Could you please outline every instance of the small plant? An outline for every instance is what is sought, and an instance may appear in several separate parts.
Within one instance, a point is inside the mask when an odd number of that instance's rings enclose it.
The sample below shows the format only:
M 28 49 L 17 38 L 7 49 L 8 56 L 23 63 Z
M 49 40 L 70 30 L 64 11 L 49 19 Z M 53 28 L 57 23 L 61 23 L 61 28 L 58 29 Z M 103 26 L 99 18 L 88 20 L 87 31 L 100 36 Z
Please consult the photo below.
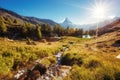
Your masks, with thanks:
M 20 60 L 15 60 L 12 68 L 15 70 L 18 70 L 19 68 L 19 64 L 20 66 L 21 62 Z
M 115 78 L 115 80 L 120 80 L 120 72 L 115 72 L 114 76 Z
M 67 54 L 63 56 L 61 63 L 64 65 L 74 65 L 75 64 L 80 66 L 81 64 L 82 66 L 83 61 L 81 57 L 78 57 L 78 55 L 72 54 L 67 53 Z M 76 58 L 76 56 L 77 56 L 77 57 Z M 68 62 L 69 62 L 69 63 L 68 64 Z
M 53 44 L 49 42 L 48 45 L 49 45 Z
M 41 39 L 40 42 L 46 43 L 48 41 L 45 39 Z
M 26 44 L 30 45 L 31 43 L 31 39 L 27 37 L 26 40 L 27 40 Z
M 5 57 L 12 57 L 13 55 L 14 54 L 10 51 L 6 51 L 2 53 L 2 56 Z
M 86 64 L 86 68 L 92 68 L 93 69 L 102 65 L 101 64 L 98 60 L 91 60 Z

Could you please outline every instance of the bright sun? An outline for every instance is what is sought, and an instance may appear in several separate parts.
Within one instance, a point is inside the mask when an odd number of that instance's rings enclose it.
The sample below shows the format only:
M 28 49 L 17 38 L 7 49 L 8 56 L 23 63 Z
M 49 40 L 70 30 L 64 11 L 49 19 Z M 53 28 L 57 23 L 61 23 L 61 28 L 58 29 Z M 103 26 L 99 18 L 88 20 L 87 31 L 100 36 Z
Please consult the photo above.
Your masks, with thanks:
M 100 18 L 104 18 L 106 13 L 106 8 L 103 6 L 97 6 L 93 8 L 93 12 L 91 13 L 93 13 L 93 17 Z
M 95 18 L 102 19 L 104 19 L 107 15 L 108 17 L 107 13 L 108 14 L 110 10 L 110 5 L 107 5 L 109 4 L 105 2 L 100 0 L 101 1 L 97 0 L 96 1 L 94 5 L 93 4 L 91 8 L 89 8 L 89 9 L 91 13 L 90 15 Z

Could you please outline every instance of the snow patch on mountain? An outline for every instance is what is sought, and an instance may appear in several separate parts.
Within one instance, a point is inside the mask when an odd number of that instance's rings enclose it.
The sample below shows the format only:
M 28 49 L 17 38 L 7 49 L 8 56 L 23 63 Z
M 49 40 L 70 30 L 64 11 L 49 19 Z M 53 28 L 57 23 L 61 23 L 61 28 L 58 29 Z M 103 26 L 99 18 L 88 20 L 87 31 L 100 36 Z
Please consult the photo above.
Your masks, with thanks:
M 101 21 L 97 23 L 93 23 L 89 24 L 85 23 L 87 24 L 77 25 L 79 24 L 74 24 L 69 18 L 65 18 L 65 20 L 61 23 L 59 24 L 65 28 L 69 27 L 72 28 L 82 28 L 83 30 L 87 30 L 96 29 L 98 24 L 99 28 L 103 27 L 111 23 L 117 19 L 119 18 L 117 17 L 115 17 L 115 18 Z
M 73 23 L 73 22 L 68 19 L 70 18 L 65 18 L 65 20 L 61 23 L 59 24 L 65 28 L 69 27 L 74 28 L 77 26 L 77 25 Z

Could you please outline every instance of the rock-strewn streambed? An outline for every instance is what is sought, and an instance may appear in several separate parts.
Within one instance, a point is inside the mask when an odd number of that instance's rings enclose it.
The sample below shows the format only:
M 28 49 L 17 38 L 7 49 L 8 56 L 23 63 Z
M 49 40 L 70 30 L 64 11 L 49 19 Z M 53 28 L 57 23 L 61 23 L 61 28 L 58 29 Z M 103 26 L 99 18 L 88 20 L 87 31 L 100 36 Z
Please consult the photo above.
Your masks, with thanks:
M 35 61 L 36 65 L 31 68 L 33 69 L 27 70 L 29 69 L 19 70 L 18 72 L 14 77 L 15 79 L 22 80 L 63 80 L 63 78 L 67 76 L 69 73 L 71 69 L 71 66 L 61 65 L 61 61 L 63 52 L 67 50 L 67 47 L 62 47 L 62 50 L 55 55 L 54 55 L 56 58 L 56 64 L 51 64 L 48 68 L 46 67 L 42 64 L 41 63 L 41 59 L 39 59 Z

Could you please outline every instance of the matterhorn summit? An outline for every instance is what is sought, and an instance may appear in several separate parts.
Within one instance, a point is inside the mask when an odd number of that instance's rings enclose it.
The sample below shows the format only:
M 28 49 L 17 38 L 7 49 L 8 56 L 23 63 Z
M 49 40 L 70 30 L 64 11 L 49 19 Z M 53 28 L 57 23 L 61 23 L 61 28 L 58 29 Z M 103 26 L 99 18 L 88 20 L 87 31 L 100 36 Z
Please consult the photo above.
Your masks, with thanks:
M 66 17 L 63 23 L 64 24 L 72 24 L 72 22 Z
M 67 26 L 68 28 L 68 26 L 73 28 L 77 26 L 75 25 L 67 16 L 61 24 L 60 22 L 60 25 L 66 28 Z

